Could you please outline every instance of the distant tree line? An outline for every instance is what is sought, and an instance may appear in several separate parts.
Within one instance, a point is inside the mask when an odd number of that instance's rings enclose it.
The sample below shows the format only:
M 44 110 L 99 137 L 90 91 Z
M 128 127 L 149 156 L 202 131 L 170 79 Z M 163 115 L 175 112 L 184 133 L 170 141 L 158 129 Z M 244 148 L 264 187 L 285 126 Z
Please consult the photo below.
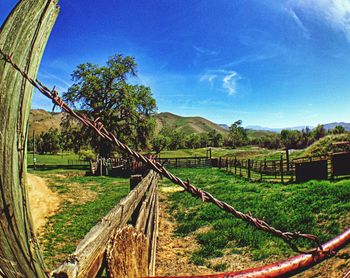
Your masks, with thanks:
M 346 132 L 343 126 L 337 126 L 332 130 L 326 130 L 322 124 L 311 130 L 307 127 L 301 130 L 283 130 L 279 133 L 267 133 L 262 136 L 255 138 L 249 138 L 248 134 L 248 130 L 242 127 L 242 121 L 238 120 L 229 127 L 229 131 L 225 136 L 214 129 L 208 132 L 195 133 L 188 135 L 180 131 L 166 127 L 162 129 L 159 133 L 147 139 L 149 143 L 143 150 L 156 152 L 157 154 L 164 150 L 191 149 L 210 147 L 226 147 L 235 148 L 248 145 L 255 145 L 263 148 L 274 149 L 286 148 L 291 149 L 304 149 L 323 137 L 329 134 L 341 134 Z M 84 157 L 92 157 L 93 149 L 97 155 L 99 147 L 94 148 L 87 134 L 81 132 L 77 125 L 66 128 L 67 122 L 63 119 L 61 132 L 56 129 L 51 129 L 41 134 L 35 138 L 36 152 L 40 154 L 55 154 L 61 151 L 72 152 L 80 154 Z M 33 139 L 28 140 L 28 147 L 29 151 L 33 151 Z M 86 154 L 89 149 L 90 154 Z
M 254 138 L 250 138 L 248 135 L 248 130 L 242 127 L 242 121 L 238 120 L 229 127 L 229 132 L 225 135 L 214 130 L 207 133 L 201 133 L 186 135 L 180 131 L 168 128 L 164 128 L 158 135 L 155 135 L 152 141 L 153 150 L 157 153 L 159 153 L 163 150 L 174 150 L 186 148 L 215 147 L 228 147 L 235 148 L 243 146 L 252 145 L 258 146 L 263 148 L 274 149 L 286 148 L 291 149 L 304 149 L 323 137 L 329 134 L 341 134 L 346 132 L 343 126 L 337 126 L 332 130 L 326 130 L 322 124 L 311 130 L 311 129 L 307 127 L 301 130 L 283 130 L 279 133 L 267 133 L 261 136 Z

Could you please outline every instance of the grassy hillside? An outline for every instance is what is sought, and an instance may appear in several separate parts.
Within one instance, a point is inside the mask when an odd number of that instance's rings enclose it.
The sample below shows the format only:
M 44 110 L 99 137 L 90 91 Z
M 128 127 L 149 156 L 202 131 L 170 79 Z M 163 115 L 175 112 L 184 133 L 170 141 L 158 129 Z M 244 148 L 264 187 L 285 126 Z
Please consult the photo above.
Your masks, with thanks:
M 157 121 L 156 131 L 158 132 L 166 126 L 172 129 L 184 132 L 186 134 L 208 132 L 213 129 L 222 134 L 226 134 L 227 130 L 212 122 L 203 118 L 199 117 L 183 117 L 173 114 L 165 112 L 166 113 L 160 113 L 156 115 L 156 123 Z M 43 110 L 31 110 L 30 115 L 29 121 L 30 135 L 35 129 L 36 135 L 46 131 L 50 128 L 54 128 L 60 129 L 60 124 L 63 114 L 61 113 L 51 113 L 47 111 Z
M 163 112 L 156 115 L 156 132 L 159 132 L 162 128 L 166 127 L 183 132 L 186 135 L 194 133 L 201 133 L 208 132 L 214 129 L 218 132 L 224 135 L 228 133 L 228 130 L 204 118 L 200 117 L 184 117 L 167 112 Z M 30 137 L 34 129 L 37 135 L 50 129 L 51 128 L 60 129 L 60 124 L 63 114 L 61 113 L 53 113 L 43 110 L 31 110 L 29 120 L 29 133 Z M 268 137 L 276 135 L 276 133 L 270 131 L 258 130 L 247 130 L 248 135 L 251 139 L 255 138 L 264 137 Z
M 214 129 L 218 132 L 222 134 L 226 134 L 227 130 L 216 124 L 208 120 L 201 117 L 183 117 L 167 112 L 157 114 L 156 118 L 157 124 L 157 131 L 159 131 L 166 126 L 173 129 L 183 132 L 186 134 L 199 133 L 208 132 Z
M 329 135 L 317 141 L 306 149 L 305 150 L 304 152 L 299 155 L 301 156 L 305 156 L 322 155 L 326 155 L 331 152 L 335 151 L 336 152 L 344 150 L 340 147 L 335 147 L 331 145 L 334 143 L 339 142 L 350 141 L 350 134 L 342 134 L 338 135 Z
M 31 137 L 34 129 L 36 135 L 38 135 L 47 131 L 51 128 L 56 129 L 60 129 L 60 125 L 63 114 L 61 113 L 52 113 L 45 110 L 37 109 L 39 110 L 32 110 L 30 111 L 29 122 L 29 136 Z

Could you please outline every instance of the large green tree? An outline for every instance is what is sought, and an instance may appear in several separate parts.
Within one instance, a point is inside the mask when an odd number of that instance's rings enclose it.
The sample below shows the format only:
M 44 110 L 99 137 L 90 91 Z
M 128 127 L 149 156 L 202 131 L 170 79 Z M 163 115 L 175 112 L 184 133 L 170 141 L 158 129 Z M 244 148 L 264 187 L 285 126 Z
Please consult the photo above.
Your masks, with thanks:
M 337 126 L 336 125 L 332 131 L 333 134 L 341 134 L 346 132 L 345 128 L 343 127 L 345 126 L 338 125 Z
M 63 99 L 75 107 L 80 109 L 90 117 L 97 118 L 98 116 L 108 129 L 116 133 L 119 139 L 129 144 L 132 148 L 140 149 L 148 147 L 150 140 L 153 135 L 155 126 L 155 121 L 152 116 L 156 109 L 156 101 L 152 96 L 150 88 L 145 86 L 127 83 L 128 79 L 136 76 L 136 63 L 134 58 L 129 56 L 123 56 L 119 54 L 109 58 L 105 66 L 100 66 L 90 63 L 80 64 L 71 76 L 74 83 L 63 96 Z M 92 134 L 93 133 L 83 125 L 80 130 L 85 138 L 90 138 L 90 144 L 100 155 L 105 157 L 110 155 L 113 148 L 111 144 L 104 141 Z
M 38 141 L 37 142 L 37 151 L 41 154 L 47 153 L 56 154 L 61 149 L 60 142 L 60 134 L 58 130 L 50 128 L 49 131 L 41 134 Z
M 230 145 L 231 143 L 232 147 L 236 147 L 248 144 L 249 140 L 248 139 L 247 131 L 242 127 L 242 121 L 240 120 L 236 120 L 229 128 L 229 135 Z

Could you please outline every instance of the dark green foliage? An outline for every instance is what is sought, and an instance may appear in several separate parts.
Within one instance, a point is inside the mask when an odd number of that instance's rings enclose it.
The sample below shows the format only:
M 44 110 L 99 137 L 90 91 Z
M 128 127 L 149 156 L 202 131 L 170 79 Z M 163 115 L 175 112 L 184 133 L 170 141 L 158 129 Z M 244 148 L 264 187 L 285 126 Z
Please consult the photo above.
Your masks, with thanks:
M 322 181 L 313 181 L 303 184 L 286 185 L 266 183 L 251 183 L 215 169 L 178 169 L 173 172 L 183 178 L 188 178 L 196 185 L 232 205 L 237 209 L 246 213 L 251 212 L 254 216 L 264 220 L 276 228 L 285 231 L 298 231 L 318 235 L 323 243 L 338 234 L 350 224 L 350 181 L 346 180 L 336 182 Z M 255 260 L 259 260 L 273 256 L 285 257 L 294 253 L 287 244 L 279 238 L 258 230 L 249 224 L 221 210 L 212 204 L 204 203 L 198 198 L 193 198 L 191 194 L 177 193 L 170 195 L 171 205 L 169 211 L 175 218 L 178 223 L 177 231 L 180 236 L 184 236 L 196 231 L 196 238 L 201 248 L 192 254 L 192 261 L 197 264 L 208 264 L 208 259 L 221 256 L 227 252 L 235 253 L 246 252 Z M 295 243 L 304 250 L 313 247 L 313 244 L 306 240 L 296 240 Z M 209 227 L 198 233 L 198 229 L 206 226 Z M 164 186 L 173 186 L 168 182 L 164 180 Z
M 155 126 L 155 119 L 151 116 L 155 113 L 156 105 L 155 99 L 152 96 L 150 88 L 138 85 L 132 85 L 127 83 L 128 78 L 136 76 L 136 63 L 134 58 L 129 56 L 124 57 L 119 54 L 108 59 L 106 66 L 100 66 L 89 63 L 79 65 L 72 75 L 72 79 L 74 83 L 63 96 L 65 100 L 76 108 L 82 109 L 90 118 L 99 118 L 104 123 L 106 128 L 117 134 L 120 140 L 127 143 L 136 149 L 147 148 L 149 144 L 149 140 L 152 138 Z M 100 155 L 105 157 L 110 155 L 113 149 L 113 145 L 102 139 L 89 129 L 82 125 L 80 130 L 82 135 Z
M 152 140 L 152 143 L 153 149 L 156 153 L 157 154 L 161 153 L 160 152 L 168 147 L 170 143 L 170 137 L 167 136 L 162 134 L 158 134 L 157 136 L 156 134 Z
M 338 126 L 335 126 L 333 130 L 331 132 L 334 134 L 341 134 L 346 132 L 344 131 L 346 131 L 344 127 L 340 125 L 336 125 Z
M 61 149 L 60 142 L 60 134 L 58 130 L 56 129 L 50 129 L 49 131 L 40 135 L 39 138 L 36 143 L 36 151 L 40 154 L 50 153 L 51 154 L 56 154 Z
M 199 134 L 192 134 L 188 136 L 187 136 L 185 140 L 186 140 L 186 147 L 189 148 L 193 149 L 198 148 L 202 147 L 201 146 L 201 138 Z
M 208 145 L 213 147 L 217 147 L 222 146 L 224 138 L 223 135 L 214 130 L 213 130 L 208 133 Z
M 249 142 L 247 132 L 242 126 L 242 121 L 240 120 L 238 120 L 231 125 L 229 129 L 229 135 L 227 139 L 227 145 L 231 145 L 233 147 L 237 147 L 249 144 Z

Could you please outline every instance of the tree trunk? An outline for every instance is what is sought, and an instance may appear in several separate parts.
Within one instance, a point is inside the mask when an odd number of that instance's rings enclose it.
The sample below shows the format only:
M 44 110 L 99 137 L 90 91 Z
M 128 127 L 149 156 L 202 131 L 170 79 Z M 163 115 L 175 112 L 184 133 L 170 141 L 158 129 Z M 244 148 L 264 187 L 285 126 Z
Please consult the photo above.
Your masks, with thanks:
M 26 158 L 27 130 L 33 87 L 20 76 L 10 65 L 0 60 L 0 199 L 0 273 L 7 277 L 46 277 L 45 268 L 33 227 L 29 208 L 26 177 Z M 0 29 L 0 45 L 3 50 L 12 55 L 14 62 L 27 71 L 31 77 L 36 77 L 40 62 L 49 36 L 58 14 L 57 0 L 22 0 L 16 6 Z

